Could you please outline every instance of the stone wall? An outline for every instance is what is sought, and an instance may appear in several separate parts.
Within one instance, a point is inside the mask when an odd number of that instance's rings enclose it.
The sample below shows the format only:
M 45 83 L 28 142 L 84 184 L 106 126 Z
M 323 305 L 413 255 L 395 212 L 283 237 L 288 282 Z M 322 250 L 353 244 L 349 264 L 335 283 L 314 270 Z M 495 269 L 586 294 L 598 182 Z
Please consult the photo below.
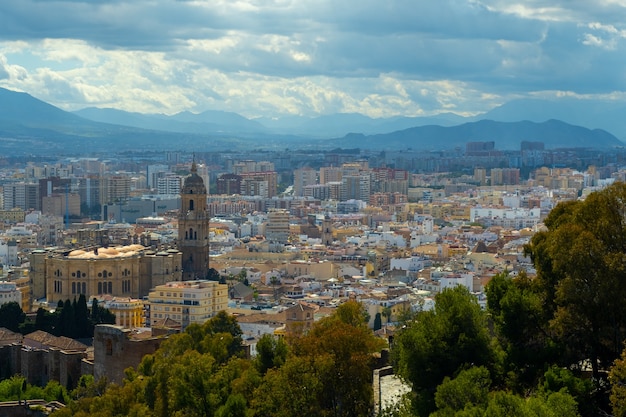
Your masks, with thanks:
M 105 376 L 109 382 L 121 384 L 125 375 L 124 370 L 129 367 L 137 368 L 144 356 L 155 352 L 165 338 L 159 337 L 153 337 L 141 339 L 132 339 L 132 331 L 119 326 L 111 325 L 97 325 L 94 331 L 94 378 L 97 380 Z

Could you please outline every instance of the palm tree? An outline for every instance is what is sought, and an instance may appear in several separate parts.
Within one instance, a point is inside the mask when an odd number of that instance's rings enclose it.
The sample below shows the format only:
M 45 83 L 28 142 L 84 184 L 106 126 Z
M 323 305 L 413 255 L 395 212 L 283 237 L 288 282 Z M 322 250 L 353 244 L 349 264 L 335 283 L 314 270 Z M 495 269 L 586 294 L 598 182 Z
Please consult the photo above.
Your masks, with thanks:
M 277 301 L 276 284 L 280 283 L 279 279 L 275 276 L 272 276 L 270 279 L 270 283 L 272 284 L 273 288 L 274 301 L 276 302 Z

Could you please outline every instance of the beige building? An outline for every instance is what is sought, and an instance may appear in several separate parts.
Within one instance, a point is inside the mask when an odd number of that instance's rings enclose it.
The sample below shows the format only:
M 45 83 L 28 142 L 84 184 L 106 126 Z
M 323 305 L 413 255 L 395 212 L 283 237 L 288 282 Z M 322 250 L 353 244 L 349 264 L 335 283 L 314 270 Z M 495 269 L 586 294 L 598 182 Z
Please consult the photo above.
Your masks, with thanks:
M 228 286 L 215 281 L 201 280 L 170 282 L 157 286 L 148 294 L 148 300 L 146 304 L 148 313 L 147 322 L 148 327 L 154 321 L 169 318 L 182 324 L 183 329 L 193 323 L 202 324 L 216 315 L 219 311 L 226 310 L 228 305 Z
M 151 288 L 172 281 L 180 280 L 182 276 L 182 255 L 178 250 L 172 249 L 165 251 L 156 252 L 140 245 L 125 246 L 104 248 L 98 247 L 91 250 L 75 250 L 70 252 L 59 250 L 34 250 L 30 257 L 33 299 L 46 298 L 49 303 L 55 303 L 61 300 L 72 299 L 82 294 L 89 298 L 105 294 L 118 297 L 142 298 L 148 294 Z
M 294 276 L 309 275 L 313 277 L 318 281 L 324 281 L 333 278 L 337 278 L 337 270 L 334 263 L 329 261 L 311 261 L 298 260 L 287 263 L 286 268 L 286 274 L 289 276 Z

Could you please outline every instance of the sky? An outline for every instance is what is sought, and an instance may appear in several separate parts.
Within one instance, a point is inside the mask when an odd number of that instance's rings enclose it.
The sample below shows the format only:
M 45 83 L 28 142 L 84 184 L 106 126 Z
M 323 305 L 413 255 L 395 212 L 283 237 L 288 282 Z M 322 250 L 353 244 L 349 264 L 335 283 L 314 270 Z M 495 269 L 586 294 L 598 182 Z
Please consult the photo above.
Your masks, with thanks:
M 173 114 L 183 111 L 198 113 L 209 109 L 236 112 L 249 118 L 297 115 L 310 117 L 336 113 L 361 113 L 372 117 L 427 116 L 450 111 L 465 116 L 478 114 L 516 98 L 599 98 L 626 102 L 626 0 L 475 0 L 9 0 L 0 2 L 0 87 L 25 92 L 68 111 L 91 107 L 114 108 L 132 112 Z

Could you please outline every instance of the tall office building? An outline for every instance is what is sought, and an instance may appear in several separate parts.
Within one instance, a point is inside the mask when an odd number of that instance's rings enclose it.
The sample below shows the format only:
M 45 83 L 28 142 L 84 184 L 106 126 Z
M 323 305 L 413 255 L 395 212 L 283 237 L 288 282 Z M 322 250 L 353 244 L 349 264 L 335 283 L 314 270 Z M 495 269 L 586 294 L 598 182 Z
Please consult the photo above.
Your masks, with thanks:
M 11 210 L 15 208 L 19 208 L 26 211 L 32 209 L 37 210 L 41 210 L 41 204 L 39 196 L 39 184 L 31 183 L 20 183 L 13 183 L 5 184 L 3 188 L 3 210 Z

